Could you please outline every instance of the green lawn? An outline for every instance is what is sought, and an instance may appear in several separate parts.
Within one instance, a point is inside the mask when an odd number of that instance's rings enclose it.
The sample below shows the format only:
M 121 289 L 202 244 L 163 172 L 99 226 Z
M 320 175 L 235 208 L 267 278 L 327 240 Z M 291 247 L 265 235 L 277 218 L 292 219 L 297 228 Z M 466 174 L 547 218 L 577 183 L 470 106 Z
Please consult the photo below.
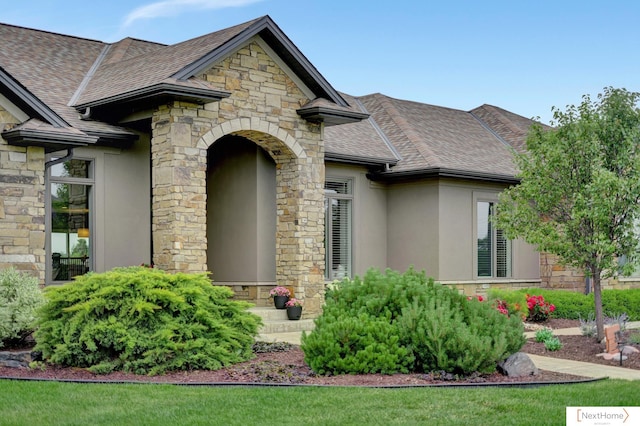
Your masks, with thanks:
M 529 388 L 425 388 L 379 389 L 335 387 L 188 387 L 167 385 L 129 384 L 81 384 L 0 380 L 0 425 L 42 425 L 57 424 L 98 425 L 103 424 L 134 425 L 246 425 L 261 424 L 274 425 L 419 424 L 518 425 L 565 424 L 565 406 L 636 406 L 640 400 L 640 382 L 613 380 L 571 385 L 558 385 Z

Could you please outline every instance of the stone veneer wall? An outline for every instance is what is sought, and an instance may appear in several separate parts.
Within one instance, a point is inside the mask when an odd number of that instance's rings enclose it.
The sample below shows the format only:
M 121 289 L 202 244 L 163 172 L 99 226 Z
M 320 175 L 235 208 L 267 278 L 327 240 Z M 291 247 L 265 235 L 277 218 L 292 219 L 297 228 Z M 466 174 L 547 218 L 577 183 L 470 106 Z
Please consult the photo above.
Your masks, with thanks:
M 44 285 L 45 273 L 45 209 L 44 200 L 45 196 L 44 171 L 45 154 L 43 148 L 31 147 L 27 148 L 10 146 L 0 137 L 0 218 L 0 269 L 12 266 L 19 270 L 27 271 L 37 277 Z M 20 122 L 0 106 L 0 130 L 7 130 Z
M 559 289 L 580 292 L 584 292 L 586 284 L 584 273 L 577 269 L 563 266 L 558 263 L 557 256 L 547 253 L 540 253 L 540 261 L 541 287 L 546 288 Z M 631 278 L 611 278 L 602 280 L 601 285 L 602 289 L 619 289 L 640 288 L 640 277 L 635 277 Z
M 152 118 L 153 234 L 154 262 L 158 267 L 170 271 L 205 271 L 207 267 L 206 213 L 207 203 L 206 195 L 207 149 L 222 136 L 233 134 L 245 137 L 265 149 L 276 163 L 277 213 L 276 281 L 278 285 L 291 287 L 297 296 L 305 300 L 305 316 L 316 316 L 323 305 L 324 273 L 324 151 L 321 125 L 305 122 L 295 111 L 310 100 L 257 43 L 251 43 L 206 72 L 202 77 L 212 84 L 233 94 L 228 98 L 202 106 L 178 102 L 159 108 Z

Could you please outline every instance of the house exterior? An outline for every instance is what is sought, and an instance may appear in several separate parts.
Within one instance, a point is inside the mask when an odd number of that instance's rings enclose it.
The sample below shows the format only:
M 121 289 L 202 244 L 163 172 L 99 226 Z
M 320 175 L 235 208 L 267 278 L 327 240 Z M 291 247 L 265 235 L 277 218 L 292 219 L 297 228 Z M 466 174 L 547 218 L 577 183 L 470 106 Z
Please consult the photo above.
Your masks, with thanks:
M 500 191 L 516 182 L 511 150 L 522 150 L 530 120 L 486 104 L 469 112 L 399 100 L 379 94 L 355 97 L 336 91 L 268 16 L 264 17 L 170 46 L 129 38 L 111 44 L 0 23 L 0 268 L 11 266 L 34 273 L 46 285 L 66 282 L 88 271 L 103 271 L 119 266 L 150 264 L 167 271 L 210 272 L 214 284 L 231 286 L 239 298 L 265 304 L 271 286 L 284 284 L 305 300 L 305 316 L 320 313 L 326 281 L 364 273 L 369 267 L 405 269 L 412 265 L 444 283 L 455 285 L 471 295 L 493 286 L 528 286 L 541 284 L 540 254 L 522 241 L 508 241 L 488 221 Z

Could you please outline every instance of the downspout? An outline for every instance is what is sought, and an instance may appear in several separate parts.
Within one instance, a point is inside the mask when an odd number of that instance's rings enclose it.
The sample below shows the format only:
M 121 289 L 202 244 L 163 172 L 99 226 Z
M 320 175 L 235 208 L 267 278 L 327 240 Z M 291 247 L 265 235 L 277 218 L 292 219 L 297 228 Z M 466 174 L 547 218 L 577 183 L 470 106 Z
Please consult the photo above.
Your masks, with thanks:
M 54 159 L 46 162 L 45 165 L 45 170 L 47 170 L 51 167 L 58 164 L 65 162 L 72 159 L 74 154 L 73 152 L 73 148 L 68 148 L 67 151 L 67 155 L 63 157 Z

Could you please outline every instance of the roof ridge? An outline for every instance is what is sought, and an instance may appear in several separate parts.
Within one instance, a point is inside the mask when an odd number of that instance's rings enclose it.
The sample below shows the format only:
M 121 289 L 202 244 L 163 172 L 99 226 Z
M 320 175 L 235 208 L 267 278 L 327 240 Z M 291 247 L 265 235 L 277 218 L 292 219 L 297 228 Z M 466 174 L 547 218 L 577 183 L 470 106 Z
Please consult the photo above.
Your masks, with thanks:
M 355 102 L 361 110 L 363 112 L 370 116 L 366 119 L 369 121 L 376 132 L 378 134 L 394 156 L 398 161 L 402 160 L 402 157 L 395 147 L 388 138 L 386 134 L 384 133 L 366 107 L 357 97 L 353 97 Z
M 492 110 L 496 115 L 500 122 L 507 126 L 511 131 L 516 132 L 521 132 L 521 129 L 517 126 L 503 114 L 504 110 L 498 107 L 488 104 L 484 104 L 478 108 L 486 107 L 488 109 Z
M 416 136 L 415 132 L 403 116 L 399 112 L 393 102 L 398 100 L 389 97 L 380 93 L 375 93 L 373 96 L 383 99 L 380 102 L 383 107 L 389 113 L 390 117 L 400 130 L 409 140 L 425 161 L 433 167 L 443 167 L 439 158 L 428 146 L 420 142 L 420 138 Z
M 501 142 L 506 146 L 512 149 L 514 149 L 514 147 L 509 143 L 501 136 L 487 123 L 475 114 L 473 110 L 468 112 L 471 116 L 479 122 L 482 127 L 483 127 L 499 140 Z

